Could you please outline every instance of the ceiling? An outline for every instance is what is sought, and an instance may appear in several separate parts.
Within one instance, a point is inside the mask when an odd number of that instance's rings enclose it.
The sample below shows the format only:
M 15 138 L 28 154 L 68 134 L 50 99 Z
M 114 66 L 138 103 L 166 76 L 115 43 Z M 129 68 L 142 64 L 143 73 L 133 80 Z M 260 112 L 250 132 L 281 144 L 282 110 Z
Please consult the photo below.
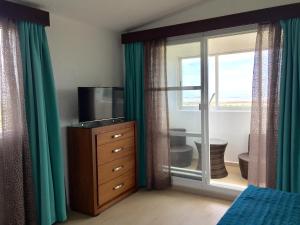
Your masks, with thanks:
M 208 37 L 208 53 L 211 57 L 211 55 L 221 55 L 235 53 L 253 51 L 255 50 L 256 38 L 257 34 L 256 30 L 251 32 L 241 32 L 239 33 L 235 32 L 231 34 L 227 33 L 226 35 L 214 37 Z M 167 57 L 171 58 L 171 57 L 175 58 L 196 57 L 200 55 L 200 42 L 194 41 L 196 42 L 174 44 L 168 46 Z
M 34 7 L 46 10 L 52 13 L 68 17 L 75 19 L 101 27 L 117 31 L 124 31 L 129 30 L 156 20 L 168 15 L 172 14 L 193 6 L 194 5 L 208 0 L 14 0 L 12 1 L 17 2 Z

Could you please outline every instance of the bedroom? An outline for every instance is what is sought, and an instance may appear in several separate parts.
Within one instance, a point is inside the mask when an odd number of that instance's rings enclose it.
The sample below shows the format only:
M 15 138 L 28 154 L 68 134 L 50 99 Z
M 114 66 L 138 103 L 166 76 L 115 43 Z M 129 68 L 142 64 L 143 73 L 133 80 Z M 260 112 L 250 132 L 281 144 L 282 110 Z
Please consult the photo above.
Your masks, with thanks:
M 296 224 L 299 217 L 300 152 L 298 146 L 300 124 L 296 114 L 299 108 L 299 70 L 297 66 L 299 37 L 297 35 L 300 1 L 289 0 L 239 1 L 235 0 L 141 1 L 132 0 L 124 2 L 106 1 L 69 1 L 26 0 L 26 1 L 0 1 L 0 51 L 1 80 L 0 87 L 1 137 L 0 206 L 0 224 L 141 224 L 277 224 Z M 241 55 L 248 53 L 248 66 L 239 70 L 236 74 L 246 73 L 248 78 L 229 79 L 222 63 L 229 61 L 236 68 Z M 124 110 L 121 114 L 121 120 L 105 120 L 114 117 L 116 97 L 114 90 L 122 89 Z M 194 45 L 190 51 L 186 48 L 180 49 L 176 60 L 174 84 L 172 78 L 171 47 Z M 183 58 L 197 61 L 192 78 L 184 74 L 184 62 Z M 250 213 L 258 213 L 252 206 L 267 208 L 269 216 L 260 216 L 259 222 L 251 221 Z M 276 202 L 293 202 L 295 208 L 282 209 L 272 205 L 266 206 L 268 198 Z M 80 102 L 78 87 L 92 87 L 93 96 L 87 96 Z M 222 179 L 231 177 L 236 170 L 237 179 L 242 185 L 235 185 Z M 289 210 L 291 215 L 285 218 L 275 216 L 274 211 L 284 213 Z M 214 56 L 214 61 L 214 80 L 210 76 L 210 62 Z M 105 109 L 111 116 L 102 114 L 100 104 L 106 104 Z M 248 203 L 246 195 L 256 198 L 256 203 Z M 80 119 L 82 110 L 87 113 L 90 118 Z M 243 213 L 243 219 L 228 218 Z M 234 62 L 229 54 L 238 54 Z M 240 161 L 239 155 L 244 153 L 248 155 Z M 228 88 L 228 80 L 236 83 Z M 242 210 L 247 204 L 249 211 Z M 80 103 L 93 104 L 86 107 Z M 241 103 L 247 106 L 239 109 Z M 218 45 L 218 37 L 223 44 Z M 174 156 L 178 166 L 174 166 Z M 180 164 L 184 162 L 192 167 Z M 215 174 L 222 177 L 214 178 Z

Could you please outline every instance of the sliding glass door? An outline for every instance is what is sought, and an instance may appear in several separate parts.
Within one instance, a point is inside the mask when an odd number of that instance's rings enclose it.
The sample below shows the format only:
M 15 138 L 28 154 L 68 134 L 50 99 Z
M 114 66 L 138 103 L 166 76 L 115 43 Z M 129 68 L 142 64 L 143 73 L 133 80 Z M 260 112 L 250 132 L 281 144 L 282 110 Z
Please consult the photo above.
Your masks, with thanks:
M 205 124 L 205 114 L 207 111 L 206 95 L 207 96 L 205 85 L 206 80 L 203 75 L 206 67 L 202 56 L 201 49 L 203 49 L 203 39 L 199 38 L 188 42 L 170 41 L 167 47 L 167 72 L 168 86 L 167 90 L 168 94 L 169 116 L 171 155 L 172 176 L 174 176 L 201 181 L 205 181 L 208 174 L 206 168 L 207 164 L 206 140 L 206 134 L 207 124 Z
M 167 47 L 167 61 L 168 97 L 171 153 L 172 176 L 199 181 L 208 187 L 218 187 L 239 190 L 247 185 L 247 180 L 244 175 L 247 169 L 244 165 L 239 165 L 239 161 L 244 159 L 240 157 L 247 157 L 250 127 L 250 119 L 252 79 L 256 30 L 254 26 L 229 30 L 225 30 L 199 34 L 192 37 L 183 37 L 179 39 L 169 39 Z
M 224 186 L 243 189 L 248 185 L 247 174 L 249 154 L 250 127 L 252 98 L 252 86 L 254 59 L 254 54 L 256 38 L 256 30 L 246 30 L 241 32 L 221 33 L 214 35 L 207 35 L 207 45 L 209 61 L 208 66 L 213 66 L 216 68 L 208 74 L 209 84 L 208 83 L 209 92 L 214 92 L 214 95 L 209 95 L 210 100 L 209 105 L 209 121 L 210 163 L 211 169 L 210 184 L 220 186 Z

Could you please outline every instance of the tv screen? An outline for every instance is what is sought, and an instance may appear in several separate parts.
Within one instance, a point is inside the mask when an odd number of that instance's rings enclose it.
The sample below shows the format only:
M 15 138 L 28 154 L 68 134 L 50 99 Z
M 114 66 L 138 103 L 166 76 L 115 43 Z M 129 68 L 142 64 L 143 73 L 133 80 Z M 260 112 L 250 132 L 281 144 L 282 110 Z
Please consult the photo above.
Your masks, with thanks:
M 79 118 L 79 122 L 84 122 L 88 121 L 99 120 L 124 117 L 123 108 L 123 95 L 124 89 L 119 87 L 78 87 L 78 96 Z

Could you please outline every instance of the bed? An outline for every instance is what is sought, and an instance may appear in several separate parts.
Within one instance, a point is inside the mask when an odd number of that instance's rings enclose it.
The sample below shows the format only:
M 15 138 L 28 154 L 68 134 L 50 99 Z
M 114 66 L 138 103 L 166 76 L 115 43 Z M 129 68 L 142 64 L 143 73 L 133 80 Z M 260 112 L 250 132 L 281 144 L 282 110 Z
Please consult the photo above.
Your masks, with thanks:
M 267 188 L 258 188 L 254 186 L 250 185 L 234 202 L 230 208 L 225 214 L 222 218 L 217 225 L 300 225 L 300 194 L 280 191 Z

